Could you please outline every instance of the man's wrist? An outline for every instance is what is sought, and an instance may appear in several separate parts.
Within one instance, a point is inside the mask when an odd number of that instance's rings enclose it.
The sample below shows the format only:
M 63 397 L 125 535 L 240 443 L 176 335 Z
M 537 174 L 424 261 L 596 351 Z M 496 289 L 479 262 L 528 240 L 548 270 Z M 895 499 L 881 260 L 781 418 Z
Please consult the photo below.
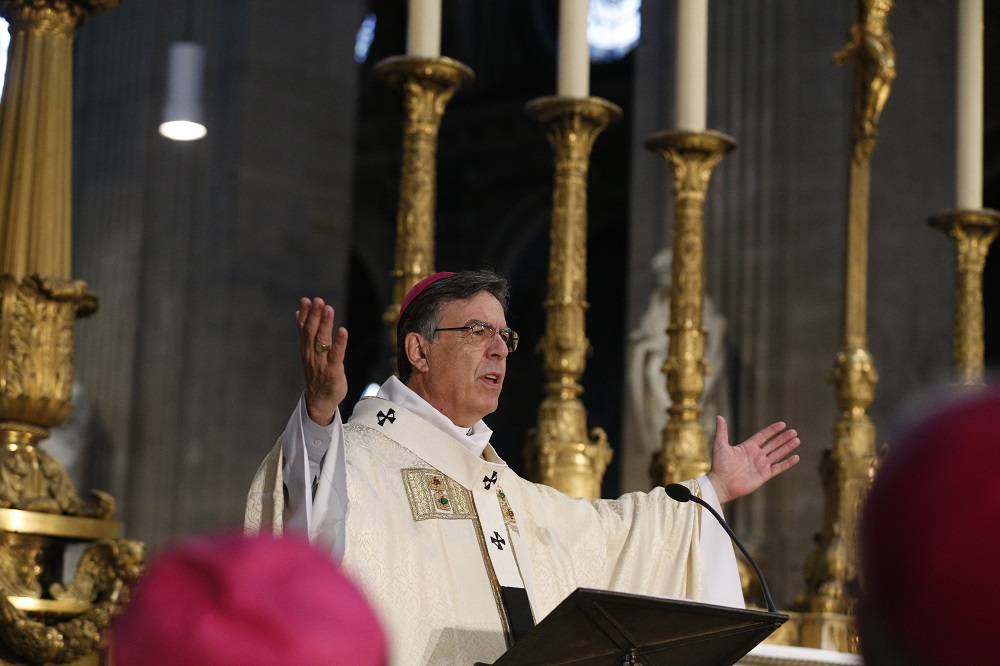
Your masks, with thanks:
M 732 499 L 729 494 L 725 484 L 718 474 L 710 470 L 706 475 L 714 490 L 720 504 L 723 505 Z
M 314 398 L 311 400 L 307 391 L 304 396 L 306 411 L 308 418 L 316 424 L 322 427 L 326 427 L 332 424 L 335 418 L 338 406 L 337 404 L 330 405 L 328 401 L 318 400 Z

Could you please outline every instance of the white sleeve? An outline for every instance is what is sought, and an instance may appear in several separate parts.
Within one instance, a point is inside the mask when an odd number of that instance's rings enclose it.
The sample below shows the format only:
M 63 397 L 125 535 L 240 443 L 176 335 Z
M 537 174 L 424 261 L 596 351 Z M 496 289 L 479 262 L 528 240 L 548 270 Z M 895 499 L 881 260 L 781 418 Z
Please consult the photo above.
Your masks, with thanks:
M 334 421 L 329 426 L 321 426 L 309 419 L 303 395 L 289 420 L 282 438 L 284 465 L 283 473 L 286 495 L 284 522 L 287 528 L 307 535 L 312 542 L 330 550 L 337 562 L 343 557 L 344 529 L 347 505 L 343 423 L 339 409 L 335 412 Z
M 702 584 L 703 602 L 740 608 L 745 608 L 745 603 L 733 544 L 728 534 L 713 516 L 703 511 L 700 545 L 702 556 Z M 706 474 L 696 479 L 702 491 L 702 498 L 722 516 L 722 509 L 716 493 Z

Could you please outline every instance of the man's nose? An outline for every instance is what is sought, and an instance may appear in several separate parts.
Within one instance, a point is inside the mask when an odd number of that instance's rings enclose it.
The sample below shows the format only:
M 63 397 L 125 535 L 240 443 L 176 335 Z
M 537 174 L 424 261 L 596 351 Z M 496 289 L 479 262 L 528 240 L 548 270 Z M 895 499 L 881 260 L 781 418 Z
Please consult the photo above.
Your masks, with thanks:
M 499 333 L 491 338 L 488 350 L 489 354 L 496 357 L 505 358 L 510 352 L 506 342 Z

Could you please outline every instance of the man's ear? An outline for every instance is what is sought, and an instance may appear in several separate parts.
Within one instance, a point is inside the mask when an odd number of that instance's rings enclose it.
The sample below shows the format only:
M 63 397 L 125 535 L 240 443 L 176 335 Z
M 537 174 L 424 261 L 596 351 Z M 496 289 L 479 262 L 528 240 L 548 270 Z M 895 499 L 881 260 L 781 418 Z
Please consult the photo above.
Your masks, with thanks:
M 408 360 L 415 370 L 421 372 L 426 372 L 428 368 L 428 363 L 425 351 L 425 347 L 427 342 L 419 333 L 411 332 L 406 335 L 404 346 Z

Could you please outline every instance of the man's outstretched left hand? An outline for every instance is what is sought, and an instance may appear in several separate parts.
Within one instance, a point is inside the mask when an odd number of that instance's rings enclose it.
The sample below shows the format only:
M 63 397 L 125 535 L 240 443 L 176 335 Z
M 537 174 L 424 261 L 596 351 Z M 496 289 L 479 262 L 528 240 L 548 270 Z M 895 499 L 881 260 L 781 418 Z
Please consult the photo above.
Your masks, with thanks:
M 777 422 L 763 429 L 739 445 L 733 446 L 729 444 L 727 423 L 723 417 L 716 416 L 717 427 L 713 447 L 713 465 L 708 475 L 721 504 L 753 492 L 773 477 L 789 469 L 800 461 L 799 455 L 788 455 L 801 443 L 795 430 L 786 428 L 785 422 Z

